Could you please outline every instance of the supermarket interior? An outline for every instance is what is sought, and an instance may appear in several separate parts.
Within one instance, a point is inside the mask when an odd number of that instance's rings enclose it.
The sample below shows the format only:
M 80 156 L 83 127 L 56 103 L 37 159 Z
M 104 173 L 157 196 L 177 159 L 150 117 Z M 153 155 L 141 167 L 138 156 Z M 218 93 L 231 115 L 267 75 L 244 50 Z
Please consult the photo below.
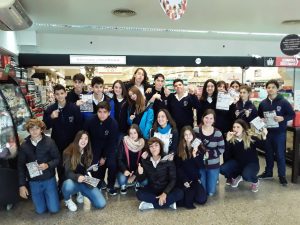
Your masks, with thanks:
M 201 2 L 190 0 L 148 1 L 126 0 L 77 2 L 66 0 L 41 1 L 19 0 L 0 0 L 0 6 L 0 208 L 1 224 L 85 224 L 89 223 L 112 224 L 286 224 L 299 224 L 300 172 L 300 34 L 299 1 L 292 0 L 287 3 L 281 0 L 275 3 L 255 1 L 242 3 L 236 0 L 226 3 L 218 0 Z M 129 189 L 127 195 L 112 196 L 102 191 L 107 203 L 106 208 L 99 210 L 93 209 L 88 199 L 84 197 L 84 204 L 78 207 L 77 213 L 68 211 L 62 201 L 60 213 L 37 215 L 31 200 L 18 199 L 15 204 L 1 203 L 10 193 L 14 199 L 19 193 L 19 186 L 8 184 L 8 176 L 5 172 L 5 153 L 10 146 L 16 146 L 16 156 L 20 147 L 28 135 L 25 125 L 30 118 L 37 118 L 43 120 L 45 110 L 56 102 L 53 87 L 58 84 L 63 85 L 69 93 L 74 87 L 73 76 L 79 73 L 85 75 L 84 90 L 91 93 L 92 89 L 91 82 L 93 77 L 101 77 L 104 81 L 104 93 L 108 96 L 113 97 L 113 84 L 115 80 L 129 81 L 133 76 L 137 68 L 142 68 L 147 72 L 150 85 L 154 84 L 154 75 L 163 74 L 165 79 L 164 88 L 174 93 L 173 81 L 178 78 L 183 80 L 186 92 L 192 93 L 200 99 L 205 81 L 212 78 L 216 81 L 225 81 L 228 85 L 234 80 L 251 87 L 250 100 L 257 109 L 259 104 L 268 97 L 266 82 L 272 79 L 279 81 L 278 93 L 289 102 L 296 114 L 294 120 L 287 122 L 285 150 L 288 186 L 284 187 L 278 185 L 277 166 L 274 167 L 274 179 L 260 181 L 259 191 L 255 193 L 249 192 L 249 187 L 244 182 L 237 190 L 225 185 L 227 179 L 220 175 L 217 187 L 217 194 L 209 198 L 206 204 L 199 206 L 194 210 L 187 210 L 180 208 L 176 210 L 151 210 L 144 212 L 138 211 L 139 203 L 133 189 Z M 264 172 L 266 164 L 264 151 L 258 149 L 259 161 L 259 174 Z M 281 46 L 288 42 L 292 43 L 287 50 Z M 10 163 L 16 168 L 17 156 Z M 174 4 L 174 8 L 167 9 L 167 4 Z M 7 193 L 7 186 L 11 188 Z

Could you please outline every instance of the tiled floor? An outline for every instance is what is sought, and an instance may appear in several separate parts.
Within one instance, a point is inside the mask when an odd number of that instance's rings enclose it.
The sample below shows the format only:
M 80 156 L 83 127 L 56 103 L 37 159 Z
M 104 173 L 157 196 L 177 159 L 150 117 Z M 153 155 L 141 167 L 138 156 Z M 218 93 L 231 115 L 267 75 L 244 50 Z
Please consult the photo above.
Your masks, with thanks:
M 279 185 L 278 178 L 271 180 L 261 182 L 259 192 L 252 194 L 248 183 L 242 182 L 238 188 L 234 189 L 225 185 L 225 179 L 220 176 L 220 182 L 217 195 L 208 199 L 207 205 L 199 206 L 193 210 L 180 209 L 176 210 L 152 210 L 145 212 L 141 212 L 137 209 L 139 204 L 132 190 L 125 196 L 118 195 L 113 197 L 105 195 L 108 199 L 108 203 L 105 209 L 101 210 L 91 210 L 87 202 L 75 213 L 70 213 L 62 204 L 62 209 L 58 214 L 52 215 L 48 214 L 40 216 L 35 214 L 32 203 L 28 201 L 19 203 L 10 211 L 0 211 L 0 224 L 6 225 L 15 224 L 21 225 L 24 224 L 92 224 L 137 224 L 141 225 L 152 224 L 210 224 L 208 225 L 219 224 L 242 225 L 247 224 L 251 225 L 270 224 L 274 225 L 279 224 L 284 224 L 295 225 L 300 224 L 300 184 L 294 184 L 290 183 L 286 188 Z M 288 168 L 288 180 L 292 171 Z M 265 162 L 261 161 L 262 169 Z M 273 174 L 277 174 L 275 170 Z

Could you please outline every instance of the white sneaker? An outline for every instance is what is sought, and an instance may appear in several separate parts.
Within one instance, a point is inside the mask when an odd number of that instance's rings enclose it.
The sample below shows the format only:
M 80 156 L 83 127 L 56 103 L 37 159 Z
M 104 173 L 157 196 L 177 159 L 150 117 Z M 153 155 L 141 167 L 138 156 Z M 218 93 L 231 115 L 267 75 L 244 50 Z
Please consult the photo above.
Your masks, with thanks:
M 70 200 L 65 201 L 65 204 L 69 210 L 73 212 L 77 211 L 77 207 L 76 204 L 71 200 L 73 199 L 68 199 Z
M 176 210 L 177 209 L 176 202 L 175 202 L 169 206 L 171 209 Z
M 139 210 L 143 211 L 144 210 L 150 209 L 154 209 L 154 207 L 152 203 L 149 203 L 142 201 L 139 206 Z
M 77 203 L 82 204 L 84 201 L 84 196 L 80 193 L 82 192 L 78 192 L 77 195 L 76 199 Z

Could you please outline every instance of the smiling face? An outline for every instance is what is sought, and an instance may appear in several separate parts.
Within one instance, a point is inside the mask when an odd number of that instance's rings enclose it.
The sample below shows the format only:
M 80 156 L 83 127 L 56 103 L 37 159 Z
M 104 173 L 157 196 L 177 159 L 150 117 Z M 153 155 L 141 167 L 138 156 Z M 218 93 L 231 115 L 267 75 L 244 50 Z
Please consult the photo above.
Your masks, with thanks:
M 29 127 L 29 132 L 31 136 L 32 137 L 30 138 L 35 140 L 40 138 L 42 133 L 42 131 L 40 127 L 38 126 L 34 126 L 30 128 Z
M 133 100 L 135 103 L 137 99 L 137 95 L 131 91 L 129 91 L 128 94 L 131 100 Z
M 187 143 L 191 143 L 193 139 L 193 135 L 191 131 L 190 130 L 186 130 L 184 133 L 184 139 Z
M 82 134 L 81 138 L 79 139 L 79 143 L 78 144 L 80 149 L 83 149 L 87 146 L 88 142 L 88 135 L 86 134 Z
M 268 84 L 267 88 L 267 92 L 269 96 L 273 96 L 277 95 L 278 89 L 276 85 L 272 83 Z
M 164 128 L 167 124 L 168 122 L 167 116 L 166 116 L 165 112 L 161 111 L 160 111 L 157 116 L 157 121 L 160 126 Z
M 208 94 L 208 96 L 212 96 L 215 90 L 215 85 L 213 83 L 209 82 L 207 84 L 206 90 Z
M 164 79 L 162 77 L 158 77 L 154 82 L 155 89 L 157 90 L 161 90 L 164 85 Z
M 234 123 L 233 126 L 233 131 L 237 137 L 241 137 L 243 133 L 243 131 L 244 131 L 242 126 L 238 123 Z
M 113 92 L 114 92 L 116 96 L 122 96 L 122 85 L 121 87 L 120 83 L 115 83 L 114 87 L 113 88 Z
M 183 94 L 184 92 L 184 86 L 182 82 L 177 82 L 174 84 L 174 88 L 177 94 Z
M 160 150 L 161 152 L 160 145 L 158 142 L 155 142 L 153 143 L 150 145 L 149 144 L 149 149 L 152 156 L 155 157 L 160 155 Z
M 56 90 L 54 94 L 55 96 L 55 98 L 59 104 L 63 104 L 66 100 L 67 92 L 62 89 L 60 90 Z
M 203 124 L 206 126 L 213 126 L 214 122 L 215 122 L 213 114 L 209 114 L 203 117 Z
M 134 140 L 132 141 L 137 141 L 138 139 L 138 131 L 137 133 L 136 129 L 130 129 L 129 131 L 129 135 L 130 139 Z

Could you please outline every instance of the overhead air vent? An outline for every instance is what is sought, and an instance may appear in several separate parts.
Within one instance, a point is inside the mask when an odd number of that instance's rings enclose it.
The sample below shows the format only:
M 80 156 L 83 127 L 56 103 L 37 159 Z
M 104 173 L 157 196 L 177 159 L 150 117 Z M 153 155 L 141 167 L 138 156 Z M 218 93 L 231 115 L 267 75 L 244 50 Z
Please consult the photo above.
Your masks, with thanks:
M 112 11 L 112 14 L 119 17 L 128 17 L 135 16 L 136 14 L 136 12 L 132 10 L 128 9 L 116 9 Z
M 10 31 L 15 31 L 22 30 L 28 28 L 32 25 L 32 21 L 31 20 L 27 15 L 24 9 L 18 0 L 10 0 L 8 5 L 2 4 L 0 8 L 0 28 L 1 30 Z M 9 1 L 5 0 L 3 1 L 5 1 Z

